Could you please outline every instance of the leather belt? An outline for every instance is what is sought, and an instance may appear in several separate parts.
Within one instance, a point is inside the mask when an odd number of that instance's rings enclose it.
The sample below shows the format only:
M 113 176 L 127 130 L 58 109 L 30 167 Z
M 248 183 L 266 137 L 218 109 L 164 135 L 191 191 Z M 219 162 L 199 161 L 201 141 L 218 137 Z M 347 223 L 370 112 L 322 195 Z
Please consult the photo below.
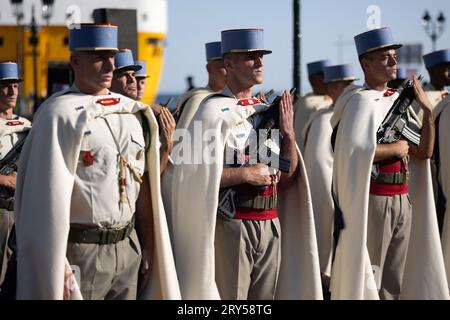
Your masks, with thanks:
M 267 210 L 275 208 L 277 205 L 277 197 L 275 196 L 248 196 L 239 195 L 235 196 L 235 202 L 236 208 L 254 209 L 259 210 Z
M 71 223 L 68 240 L 69 242 L 82 243 L 97 244 L 101 245 L 108 244 L 114 244 L 127 239 L 133 230 L 135 225 L 135 217 L 133 217 L 125 226 L 117 228 L 83 228 L 83 226 L 72 224 Z
M 385 173 L 379 173 L 375 179 L 371 178 L 373 183 L 386 184 L 405 184 L 408 182 L 409 178 L 409 173 L 410 172 L 406 171 L 405 172 Z

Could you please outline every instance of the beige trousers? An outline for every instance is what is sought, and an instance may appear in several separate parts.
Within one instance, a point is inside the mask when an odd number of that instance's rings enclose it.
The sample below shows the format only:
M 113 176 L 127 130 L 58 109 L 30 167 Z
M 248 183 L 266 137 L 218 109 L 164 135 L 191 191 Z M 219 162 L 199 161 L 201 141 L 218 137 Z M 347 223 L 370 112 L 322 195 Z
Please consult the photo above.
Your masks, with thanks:
M 79 267 L 80 274 L 76 278 L 80 281 L 80 289 L 84 300 L 131 300 L 136 299 L 138 275 L 141 259 L 141 250 L 135 229 L 133 230 L 129 238 L 114 244 L 101 245 L 95 244 L 74 243 L 68 242 L 67 256 L 68 260 L 72 267 L 76 265 L 75 273 Z
M 227 300 L 274 300 L 281 258 L 281 232 L 278 218 L 271 220 L 235 220 L 227 221 L 218 215 L 216 224 L 215 237 L 215 259 L 216 281 L 221 298 Z
M 10 257 L 12 253 L 8 246 L 7 247 L 9 237 L 14 223 L 13 215 L 13 211 L 9 211 L 5 209 L 0 209 L 0 285 L 3 283 L 6 271 L 7 264 Z
M 403 275 L 410 235 L 412 208 L 407 194 L 402 195 L 387 196 L 369 195 L 368 229 L 367 236 L 367 246 L 377 284 L 380 289 L 380 298 L 386 300 L 398 299 L 401 292 Z

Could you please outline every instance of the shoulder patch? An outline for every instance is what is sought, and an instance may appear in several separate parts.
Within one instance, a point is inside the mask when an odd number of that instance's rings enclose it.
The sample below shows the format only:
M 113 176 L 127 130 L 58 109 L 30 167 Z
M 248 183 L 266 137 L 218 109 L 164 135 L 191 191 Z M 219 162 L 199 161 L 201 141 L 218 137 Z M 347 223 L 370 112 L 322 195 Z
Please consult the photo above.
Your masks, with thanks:
M 254 105 L 259 103 L 259 100 L 255 98 L 252 98 L 248 99 L 243 99 L 239 100 L 237 104 L 241 106 L 247 106 Z
M 118 104 L 120 102 L 120 98 L 114 98 L 110 97 L 112 98 L 107 98 L 99 99 L 95 102 L 104 106 L 110 106 Z
M 396 89 L 388 88 L 384 94 L 385 97 L 389 97 L 393 95 L 393 94 L 397 92 L 397 90 Z
M 10 121 L 6 122 L 6 125 L 9 126 L 13 126 L 24 125 L 24 122 L 20 121 L 16 121 L 18 120 L 14 121 Z

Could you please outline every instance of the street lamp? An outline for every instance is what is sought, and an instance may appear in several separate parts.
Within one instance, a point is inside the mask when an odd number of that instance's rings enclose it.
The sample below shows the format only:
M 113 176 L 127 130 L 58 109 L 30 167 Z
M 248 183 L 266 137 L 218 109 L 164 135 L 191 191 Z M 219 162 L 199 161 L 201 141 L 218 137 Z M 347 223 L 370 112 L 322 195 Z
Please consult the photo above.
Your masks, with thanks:
M 42 0 L 42 18 L 47 21 L 46 22 L 47 26 L 49 24 L 49 20 L 50 20 L 53 14 L 53 8 L 54 0 Z
M 297 88 L 294 99 L 294 103 L 301 95 L 301 0 L 293 0 L 293 87 Z
M 28 25 L 24 25 L 30 30 L 31 34 L 28 40 L 29 44 L 32 48 L 33 74 L 34 96 L 33 95 L 34 108 L 36 107 L 39 101 L 38 94 L 38 53 L 37 48 L 39 43 L 38 32 L 39 26 L 36 21 L 35 14 L 35 6 L 31 4 L 31 23 Z M 13 10 L 13 14 L 16 18 L 18 26 L 21 26 L 21 22 L 24 17 L 24 9 L 23 0 L 10 0 Z M 54 0 L 41 0 L 42 4 L 42 9 L 41 7 L 43 21 L 44 19 L 48 25 L 50 20 L 53 15 L 53 10 Z
M 441 36 L 444 30 L 446 19 L 442 11 L 439 14 L 435 21 L 430 15 L 428 11 L 426 10 L 422 18 L 422 24 L 427 34 L 431 39 L 432 41 L 433 51 L 436 51 L 436 43 L 437 39 Z
M 13 14 L 16 18 L 17 22 L 17 25 L 20 25 L 21 21 L 24 17 L 23 6 L 23 0 L 10 0 L 13 8 Z

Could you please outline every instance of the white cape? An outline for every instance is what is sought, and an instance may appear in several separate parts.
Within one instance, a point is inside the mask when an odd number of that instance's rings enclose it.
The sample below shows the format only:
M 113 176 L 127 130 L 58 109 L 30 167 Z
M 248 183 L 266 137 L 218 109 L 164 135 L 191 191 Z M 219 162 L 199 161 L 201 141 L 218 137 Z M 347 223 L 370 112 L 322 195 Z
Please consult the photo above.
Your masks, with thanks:
M 442 232 L 442 244 L 445 264 L 446 268 L 447 280 L 450 280 L 450 164 L 450 148 L 446 139 L 446 138 L 450 137 L 450 95 L 435 107 L 434 112 L 434 118 L 437 119 L 440 115 L 439 126 L 439 132 L 436 133 L 439 135 L 439 156 L 441 165 L 440 168 L 440 175 L 439 179 L 442 189 L 442 191 L 446 199 L 446 207 Z M 449 289 L 450 287 L 450 281 L 449 283 Z
M 296 104 L 294 109 L 295 111 L 294 127 L 296 136 L 296 140 L 299 147 L 303 153 L 304 147 L 304 141 L 301 136 L 302 132 L 307 124 L 312 113 L 320 109 L 330 106 L 332 103 L 331 97 L 320 95 L 316 95 L 313 93 L 309 93 L 299 99 Z
M 68 235 L 70 224 L 70 204 L 78 157 L 85 126 L 93 119 L 99 116 L 111 113 L 129 113 L 142 112 L 150 127 L 151 139 L 147 157 L 147 164 L 153 209 L 155 250 L 153 254 L 151 276 L 145 291 L 140 298 L 179 299 L 180 295 L 160 190 L 158 126 L 155 117 L 148 106 L 117 94 L 102 96 L 89 96 L 78 93 L 63 91 L 52 96 L 42 105 L 22 151 L 17 182 L 15 216 L 18 250 L 18 270 L 17 299 L 62 299 L 63 293 L 64 270 Z M 104 107 L 95 101 L 103 98 L 120 98 L 120 104 Z M 47 161 L 35 161 L 35 159 L 47 159 Z
M 187 128 L 191 120 L 198 108 L 201 102 L 209 95 L 215 93 L 207 87 L 204 88 L 196 88 L 189 91 L 184 94 L 177 99 L 177 104 L 176 108 L 177 112 L 183 111 L 182 112 L 177 122 L 176 128 L 178 129 L 182 128 L 183 129 Z
M 379 298 L 366 245 L 368 205 L 371 168 L 376 146 L 376 132 L 392 103 L 399 95 L 395 94 L 388 98 L 383 96 L 383 92 L 350 88 L 345 90 L 335 105 L 335 113 L 331 121 L 334 128 L 340 122 L 336 141 L 333 174 L 333 188 L 344 217 L 345 227 L 341 232 L 332 269 L 331 286 L 332 299 L 375 299 Z M 438 231 L 431 181 L 429 161 L 419 161 L 412 157 L 409 165 L 410 173 L 409 192 L 412 203 L 412 217 L 411 236 L 407 254 L 401 295 L 401 299 L 448 299 L 449 295 Z M 385 99 L 390 99 L 390 103 L 382 103 Z
M 333 158 L 333 151 L 331 145 L 332 128 L 330 122 L 333 112 L 333 108 L 324 108 L 311 115 L 310 119 L 303 132 L 303 138 L 305 142 L 304 160 L 312 195 L 314 216 L 319 254 L 320 267 L 321 273 L 330 277 L 333 242 L 333 236 L 334 206 L 331 192 L 332 180 Z
M 436 90 L 432 84 L 428 82 L 423 88 L 423 89 L 433 108 L 435 108 L 443 99 L 443 92 Z M 420 120 L 422 120 L 423 116 L 423 112 L 420 106 L 417 102 L 418 101 L 414 101 L 411 106 L 416 114 L 419 116 Z
M 183 143 L 178 143 L 171 154 L 176 164 L 173 168 L 172 177 L 164 189 L 165 200 L 171 208 L 170 220 L 176 265 L 183 299 L 220 299 L 215 280 L 215 272 L 214 239 L 220 181 L 223 168 L 223 158 L 224 148 L 231 128 L 253 114 L 265 110 L 267 106 L 261 104 L 243 107 L 236 105 L 237 99 L 229 98 L 218 103 L 210 99 L 202 104 L 188 128 L 192 136 L 185 146 L 183 150 L 193 150 L 192 164 L 183 164 L 177 163 L 181 158 L 180 154 Z M 277 299 L 322 299 L 320 275 L 311 199 L 306 173 L 301 155 L 299 153 L 299 178 L 286 190 L 280 190 L 278 194 L 279 214 L 282 232 L 282 259 L 277 291 Z M 216 136 L 214 145 L 202 138 L 200 130 L 204 132 L 209 129 L 209 137 Z M 212 162 L 209 157 L 202 158 L 202 153 L 211 154 L 211 146 L 215 151 L 215 158 Z

